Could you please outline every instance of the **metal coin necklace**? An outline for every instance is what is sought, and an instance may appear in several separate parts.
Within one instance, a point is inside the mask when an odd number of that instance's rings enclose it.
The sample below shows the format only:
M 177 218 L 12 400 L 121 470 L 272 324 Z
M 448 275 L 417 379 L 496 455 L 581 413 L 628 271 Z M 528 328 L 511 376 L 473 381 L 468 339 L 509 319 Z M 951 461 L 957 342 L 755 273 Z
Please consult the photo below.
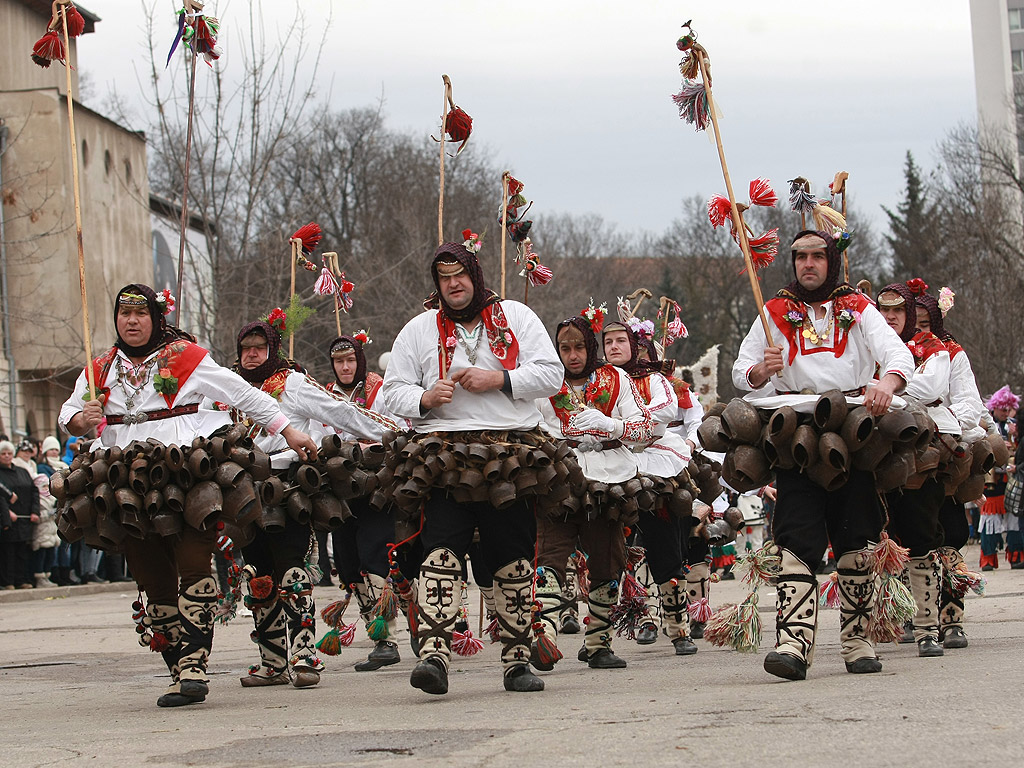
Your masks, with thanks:
M 130 372 L 126 371 L 121 358 L 116 357 L 117 378 L 118 382 L 125 396 L 125 404 L 127 409 L 131 410 L 135 408 L 135 400 L 149 381 L 149 374 L 156 361 L 155 357 L 137 368 L 130 366 Z
M 456 339 L 465 351 L 471 365 L 475 365 L 477 361 L 477 355 L 479 347 L 483 334 L 484 322 L 478 322 L 476 326 L 472 331 L 468 331 L 459 323 L 456 324 Z

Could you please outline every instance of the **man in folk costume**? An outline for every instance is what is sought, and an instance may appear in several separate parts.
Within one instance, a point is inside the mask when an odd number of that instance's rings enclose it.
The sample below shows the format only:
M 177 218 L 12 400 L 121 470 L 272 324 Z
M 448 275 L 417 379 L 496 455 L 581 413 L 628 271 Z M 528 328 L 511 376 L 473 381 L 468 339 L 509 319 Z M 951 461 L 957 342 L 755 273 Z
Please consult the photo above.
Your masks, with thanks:
M 548 432 L 572 447 L 586 480 L 593 483 L 614 484 L 627 482 L 638 475 L 633 446 L 645 446 L 652 438 L 652 420 L 628 374 L 603 361 L 596 334 L 601 320 L 591 321 L 581 314 L 559 322 L 554 339 L 564 368 L 564 381 L 557 395 L 537 401 Z M 609 615 L 618 599 L 618 581 L 627 562 L 622 520 L 602 513 L 591 519 L 583 508 L 574 513 L 554 518 L 544 513 L 538 515 L 537 594 L 546 636 L 554 642 L 558 633 L 558 616 L 562 607 L 567 559 L 578 547 L 588 554 L 587 566 L 590 574 L 587 621 L 584 645 L 578 656 L 594 669 L 623 668 L 627 663 L 612 652 L 611 645 L 613 627 Z M 550 670 L 557 659 L 546 659 L 536 641 L 532 648 L 532 664 L 539 669 Z
M 631 378 L 654 422 L 654 440 L 636 455 L 639 472 L 659 478 L 674 478 L 685 475 L 690 449 L 683 439 L 666 429 L 678 413 L 678 398 L 664 371 L 671 371 L 674 363 L 662 360 L 653 338 L 653 323 L 647 331 L 624 304 L 619 305 L 620 320 L 606 323 L 603 330 L 604 355 L 611 364 L 623 368 Z M 685 575 L 684 529 L 689 530 L 692 518 L 681 519 L 660 503 L 656 510 L 642 510 L 637 524 L 646 550 L 645 559 L 653 580 L 649 593 L 656 587 L 660 595 L 660 605 L 663 628 L 673 644 L 676 655 L 690 655 L 697 652 L 697 647 L 689 637 Z M 652 619 L 641 625 L 637 642 L 650 643 L 657 639 L 657 628 Z
M 536 429 L 542 420 L 535 399 L 554 395 L 562 385 L 562 365 L 540 320 L 532 310 L 517 301 L 503 300 L 486 288 L 477 255 L 479 238 L 468 238 L 465 243 L 447 242 L 438 247 L 430 266 L 436 291 L 425 303 L 427 311 L 409 321 L 396 338 L 382 388 L 386 406 L 397 416 L 409 419 L 415 433 L 437 432 L 454 440 L 472 441 L 474 433 L 495 436 Z M 543 682 L 529 671 L 532 588 L 536 527 L 532 506 L 519 498 L 500 512 L 489 502 L 457 503 L 442 490 L 433 487 L 425 503 L 421 539 L 426 556 L 420 570 L 417 607 L 421 657 L 411 676 L 411 685 L 432 694 L 447 693 L 453 626 L 458 619 L 460 567 L 477 528 L 484 566 L 493 574 L 495 603 L 501 639 L 506 691 L 543 691 Z
M 908 575 L 910 588 L 917 607 L 912 622 L 914 639 L 921 657 L 943 656 L 943 649 L 939 640 L 939 614 L 942 573 L 939 552 L 943 539 L 939 515 L 946 497 L 945 484 L 934 476 L 885 494 L 889 517 L 888 533 L 909 551 Z M 877 306 L 885 320 L 912 352 L 917 367 L 902 397 L 925 408 L 940 433 L 960 438 L 961 430 L 959 422 L 950 410 L 941 404 L 949 389 L 950 361 L 948 349 L 939 338 L 929 331 L 917 331 L 916 294 L 924 290 L 923 280 L 886 285 L 877 295 Z
M 954 295 L 948 288 L 942 288 L 939 300 L 927 293 L 916 296 L 917 308 L 917 327 L 922 330 L 930 330 L 943 341 L 951 357 L 949 389 L 941 401 L 958 419 L 965 440 L 984 435 L 981 423 L 988 413 L 981 398 L 968 355 L 944 325 L 945 314 L 952 308 Z M 966 568 L 961 551 L 970 538 L 970 530 L 966 517 L 964 504 L 951 496 L 947 496 L 940 511 L 940 521 L 944 537 L 943 566 L 948 572 Z M 950 578 L 944 578 L 940 596 L 939 637 L 945 650 L 967 647 L 968 642 L 964 629 L 964 595 L 950 588 Z
M 981 566 L 983 571 L 990 571 L 999 567 L 997 550 L 1003 546 L 1003 532 L 1007 533 L 1005 547 L 1008 562 L 1015 568 L 1024 561 L 1024 543 L 1021 539 L 1017 518 L 1006 511 L 1004 499 L 1008 477 L 1005 467 L 995 467 L 986 479 L 980 525 L 981 539 Z M 985 423 L 990 433 L 998 434 L 1006 443 L 1011 455 L 1015 452 L 1017 437 L 1015 416 L 1021 398 L 1012 392 L 1007 384 L 988 397 L 985 406 L 990 416 Z
M 791 246 L 795 279 L 766 304 L 775 344 L 769 347 L 761 321 L 755 321 L 742 344 L 733 369 L 733 383 L 739 390 L 790 393 L 818 393 L 837 388 L 849 396 L 863 395 L 866 408 L 875 415 L 886 413 L 894 393 L 903 389 L 914 371 L 913 356 L 866 296 L 841 281 L 842 261 L 834 237 L 826 232 L 800 231 Z M 814 571 L 830 542 L 838 558 L 837 565 L 841 604 L 841 652 L 849 673 L 879 672 L 881 667 L 867 634 L 874 588 L 868 544 L 879 540 L 883 520 L 872 473 L 852 469 L 847 483 L 837 491 L 828 492 L 799 471 L 776 468 L 777 496 L 772 528 L 774 542 L 781 548 L 781 572 L 778 577 L 777 647 L 764 660 L 765 671 L 786 679 L 803 680 L 813 657 L 818 604 Z M 874 381 L 877 360 L 881 377 Z
M 243 548 L 248 574 L 249 602 L 255 625 L 255 638 L 261 659 L 241 681 L 244 688 L 286 684 L 302 687 L 316 686 L 324 666 L 316 652 L 314 582 L 306 564 L 319 552 L 310 522 L 300 522 L 290 514 L 285 517 L 284 531 L 272 533 L 257 527 L 253 541 Z M 325 389 L 305 373 L 300 365 L 280 355 L 282 340 L 280 329 L 287 320 L 279 309 L 267 316 L 272 322 L 258 321 L 247 324 L 238 332 L 236 369 L 247 382 L 276 400 L 292 427 L 321 436 L 324 422 L 337 429 L 343 429 L 365 439 L 379 438 L 382 428 L 393 428 L 393 423 L 343 399 Z M 260 431 L 255 436 L 256 445 L 271 456 L 271 469 L 285 480 L 290 480 L 289 469 L 302 459 L 287 448 L 280 436 Z
M 370 504 L 367 496 L 347 500 L 352 514 L 332 535 L 335 566 L 342 584 L 356 596 L 361 616 L 368 629 L 374 618 L 374 609 L 385 587 L 390 568 L 387 554 L 388 546 L 395 541 L 395 522 L 390 508 L 380 509 Z M 368 370 L 364 346 L 372 343 L 365 331 L 358 331 L 352 335 L 341 335 L 331 343 L 329 352 L 335 380 L 326 387 L 338 397 L 358 405 L 400 425 L 399 429 L 406 430 L 409 423 L 393 416 L 386 408 L 380 395 L 383 379 L 379 374 Z M 387 620 L 387 636 L 377 640 L 367 659 L 355 665 L 356 671 L 372 671 L 400 662 L 400 656 L 395 638 L 397 630 L 395 620 Z M 338 430 L 345 441 L 364 440 L 361 436 L 345 430 Z M 385 428 L 382 424 L 371 442 L 379 445 Z
M 204 437 L 231 423 L 228 414 L 198 408 L 204 397 L 227 403 L 244 412 L 302 456 L 316 458 L 316 446 L 307 434 L 291 426 L 272 397 L 253 389 L 232 372 L 214 363 L 206 350 L 195 344 L 190 336 L 166 323 L 164 314 L 173 302 L 167 291 L 159 297 L 150 287 L 134 283 L 119 290 L 113 307 L 117 341 L 113 348 L 92 362 L 97 398 L 88 400 L 87 374 L 83 371 L 59 416 L 59 424 L 72 435 L 84 435 L 106 417 L 107 425 L 93 450 L 111 447 L 125 448 L 134 442 L 157 441 L 166 446 L 189 446 L 196 437 Z M 129 570 L 148 599 L 140 641 L 161 652 L 173 678 L 169 690 L 157 700 L 160 706 L 179 706 L 203 701 L 208 693 L 207 662 L 211 650 L 218 588 L 210 569 L 219 531 L 212 526 L 202 531 L 186 523 L 179 536 L 163 538 L 153 533 L 142 539 L 127 536 L 122 545 Z

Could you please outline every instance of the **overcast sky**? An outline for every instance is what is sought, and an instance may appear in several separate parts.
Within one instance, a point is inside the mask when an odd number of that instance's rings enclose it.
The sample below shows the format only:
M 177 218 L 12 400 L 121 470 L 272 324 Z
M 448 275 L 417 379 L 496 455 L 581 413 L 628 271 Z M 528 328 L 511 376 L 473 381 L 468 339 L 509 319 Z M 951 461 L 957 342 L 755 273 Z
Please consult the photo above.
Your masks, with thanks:
M 894 206 L 901 196 L 903 159 L 908 148 L 925 168 L 932 166 L 937 143 L 957 124 L 976 121 L 968 0 L 826 2 L 747 0 L 696 2 L 614 2 L 607 0 L 523 0 L 516 2 L 300 0 L 307 22 L 320 28 L 331 15 L 329 44 L 315 79 L 334 109 L 372 105 L 383 93 L 389 126 L 427 134 L 438 126 L 442 72 L 453 78 L 456 102 L 474 118 L 473 147 L 484 147 L 524 182 L 536 214 L 596 212 L 625 230 L 662 230 L 679 214 L 681 198 L 725 191 L 712 132 L 700 134 L 681 121 L 670 97 L 680 86 L 676 42 L 682 22 L 690 18 L 710 56 L 729 169 L 738 194 L 754 176 L 768 176 L 782 196 L 786 180 L 800 174 L 812 180 L 818 195 L 839 169 L 849 171 L 850 203 L 881 225 L 880 205 Z M 79 62 L 99 98 L 114 88 L 129 96 L 140 89 L 133 68 L 144 69 L 144 21 L 141 0 L 83 0 L 83 5 L 102 18 L 94 34 L 83 37 Z M 225 55 L 219 66 L 232 69 L 232 38 L 247 33 L 249 0 L 208 0 L 207 13 L 221 17 Z M 272 30 L 294 17 L 296 0 L 262 4 L 266 29 Z M 166 2 L 166 46 L 174 34 L 172 3 Z

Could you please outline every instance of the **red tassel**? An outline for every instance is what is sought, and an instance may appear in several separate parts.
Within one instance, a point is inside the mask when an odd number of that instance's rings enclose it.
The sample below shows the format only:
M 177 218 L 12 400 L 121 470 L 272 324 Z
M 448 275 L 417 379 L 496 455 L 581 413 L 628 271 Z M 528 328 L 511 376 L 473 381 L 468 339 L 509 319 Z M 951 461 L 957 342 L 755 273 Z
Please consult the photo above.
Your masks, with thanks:
M 348 592 L 344 599 L 332 602 L 321 610 L 321 617 L 328 626 L 338 628 L 342 627 L 343 621 L 343 615 L 349 604 L 351 599 L 351 592 Z
M 457 106 L 448 112 L 446 118 L 445 129 L 450 141 L 466 143 L 472 132 L 472 118 L 463 110 Z M 521 191 L 522 186 L 518 187 Z
M 754 205 L 769 207 L 774 207 L 778 201 L 778 197 L 767 179 L 759 178 L 750 182 L 749 189 L 750 203 Z
M 464 656 L 471 656 L 479 652 L 483 648 L 484 644 L 480 639 L 474 637 L 471 629 L 467 629 L 465 632 L 453 631 L 452 649 L 457 655 Z
M 749 238 L 748 242 L 755 271 L 759 271 L 771 265 L 778 252 L 779 239 L 777 227 L 755 238 Z
M 708 597 L 702 597 L 697 600 L 687 604 L 687 611 L 690 617 L 693 621 L 705 623 L 710 619 L 713 613 Z
M 546 666 L 555 663 L 563 658 L 563 654 L 552 640 L 543 633 L 536 639 L 539 660 Z
M 302 241 L 302 248 L 307 254 L 312 252 L 317 246 L 322 238 L 322 230 L 316 223 L 312 222 L 297 230 L 290 239 L 298 239 Z
M 250 579 L 248 583 L 251 596 L 258 600 L 264 600 L 268 598 L 272 592 L 274 587 L 273 576 L 261 576 Z
M 85 21 L 81 13 L 74 6 L 69 4 L 66 11 L 67 25 L 68 33 L 69 37 L 73 38 L 81 36 L 84 32 L 85 28 Z
M 484 634 L 489 638 L 491 643 L 496 643 L 500 641 L 500 629 L 496 616 L 484 627 Z
M 711 197 L 708 202 L 708 213 L 710 222 L 714 228 L 724 225 L 727 219 L 731 219 L 731 203 L 728 198 L 720 194 L 716 194 Z
M 887 532 L 883 531 L 880 538 L 880 542 L 875 546 L 873 553 L 875 561 L 874 566 L 875 573 L 882 575 L 888 574 L 897 575 L 909 564 L 909 549 L 902 547 L 889 537 Z
M 44 68 L 48 68 L 53 60 L 66 61 L 66 52 L 63 41 L 57 31 L 55 29 L 47 31 L 33 46 L 32 58 L 35 63 Z
M 162 652 L 168 649 L 170 646 L 169 640 L 165 634 L 159 632 L 155 632 L 150 641 L 150 650 L 156 652 Z

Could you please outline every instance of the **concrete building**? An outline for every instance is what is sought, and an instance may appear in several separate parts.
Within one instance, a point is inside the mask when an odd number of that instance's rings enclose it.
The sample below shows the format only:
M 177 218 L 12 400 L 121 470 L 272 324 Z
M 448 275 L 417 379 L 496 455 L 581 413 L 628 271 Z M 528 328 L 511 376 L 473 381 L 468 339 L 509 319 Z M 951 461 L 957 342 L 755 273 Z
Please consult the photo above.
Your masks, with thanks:
M 14 437 L 26 432 L 36 438 L 55 432 L 57 413 L 85 361 L 67 107 L 66 70 L 58 62 L 43 70 L 29 58 L 33 44 L 46 31 L 51 3 L 40 0 L 0 0 L 0 268 L 4 349 L 0 370 L 0 430 Z M 145 137 L 76 102 L 74 108 L 92 348 L 97 355 L 113 343 L 112 298 L 123 283 L 135 281 L 151 282 L 153 275 L 153 243 Z M 77 46 L 71 41 L 72 87 L 77 90 Z M 85 34 L 92 33 L 99 18 L 79 7 L 86 20 Z
M 1024 153 L 1024 79 L 1024 0 L 970 0 L 970 9 L 979 134 L 983 141 L 1017 148 L 1018 170 L 1019 156 Z

